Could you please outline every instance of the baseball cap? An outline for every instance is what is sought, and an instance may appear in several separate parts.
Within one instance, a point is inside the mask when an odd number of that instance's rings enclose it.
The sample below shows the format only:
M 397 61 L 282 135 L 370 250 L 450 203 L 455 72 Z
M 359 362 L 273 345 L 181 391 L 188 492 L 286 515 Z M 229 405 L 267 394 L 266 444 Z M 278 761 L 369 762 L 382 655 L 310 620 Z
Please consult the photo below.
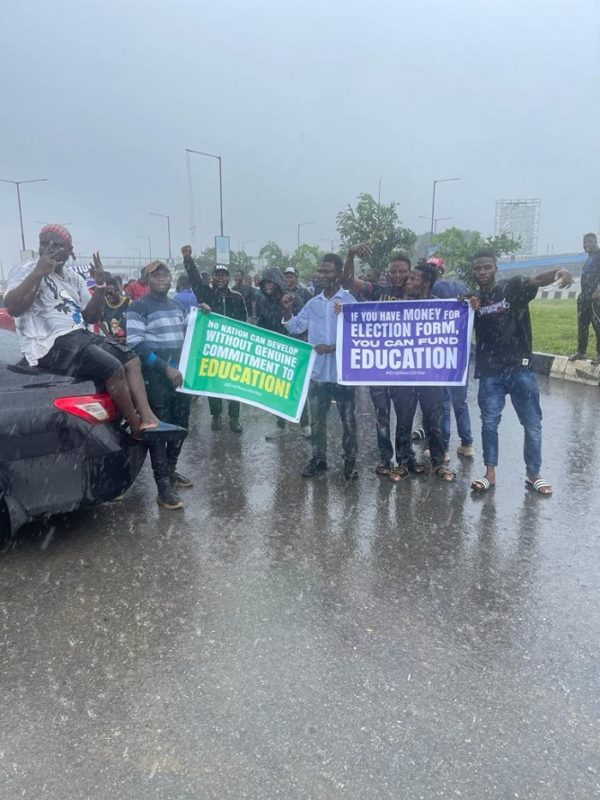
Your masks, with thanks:
M 296 269 L 295 268 L 290 266 L 291 267 L 286 268 L 284 272 L 284 274 L 292 274 L 296 275 L 298 274 Z
M 213 270 L 213 272 L 222 271 L 227 272 L 225 273 L 230 274 L 229 268 L 227 265 L 221 264 L 216 264 Z
M 427 260 L 427 264 L 436 267 L 440 273 L 445 273 L 445 262 L 444 258 L 440 257 L 432 257 Z
M 156 261 L 153 261 L 146 266 L 144 271 L 146 276 L 152 273 L 161 267 L 170 271 L 167 265 L 157 259 Z

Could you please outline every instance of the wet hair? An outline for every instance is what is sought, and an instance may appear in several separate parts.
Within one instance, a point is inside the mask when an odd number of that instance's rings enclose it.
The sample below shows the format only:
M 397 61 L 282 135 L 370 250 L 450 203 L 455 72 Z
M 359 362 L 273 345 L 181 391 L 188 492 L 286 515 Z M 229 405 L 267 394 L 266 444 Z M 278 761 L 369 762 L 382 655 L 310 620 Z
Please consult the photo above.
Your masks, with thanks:
M 406 263 L 410 269 L 412 267 L 410 258 L 406 254 L 402 253 L 395 253 L 390 260 L 390 265 L 395 262 L 401 261 Z
M 122 285 L 122 281 L 120 277 L 112 274 L 108 272 L 105 272 L 105 284 L 113 286 Z
M 489 249 L 481 249 L 474 254 L 471 258 L 471 264 L 477 259 L 484 258 L 492 258 L 495 264 L 497 261 L 497 257 L 493 250 Z
M 343 262 L 340 256 L 334 253 L 326 253 L 322 258 L 322 262 L 326 263 L 330 263 L 334 265 L 336 272 L 343 272 Z
M 585 239 L 588 238 L 592 238 L 595 240 L 597 240 L 597 236 L 595 233 L 591 232 L 584 234 L 583 238 Z
M 432 287 L 438 278 L 439 274 L 437 269 L 434 265 L 426 264 L 424 265 L 419 265 L 415 266 L 413 272 L 420 272 L 427 283 Z

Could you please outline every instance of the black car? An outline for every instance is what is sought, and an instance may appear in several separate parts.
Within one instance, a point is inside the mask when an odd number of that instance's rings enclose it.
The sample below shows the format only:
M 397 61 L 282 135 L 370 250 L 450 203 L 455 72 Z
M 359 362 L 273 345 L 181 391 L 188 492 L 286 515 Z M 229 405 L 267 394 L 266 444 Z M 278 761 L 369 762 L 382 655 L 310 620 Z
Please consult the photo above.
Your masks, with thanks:
M 0 535 L 5 537 L 30 520 L 94 505 L 114 499 L 130 487 L 141 469 L 146 453 L 146 446 L 135 440 L 122 429 L 119 415 L 109 395 L 92 382 L 32 371 L 16 365 L 20 358 L 15 334 L 0 330 Z

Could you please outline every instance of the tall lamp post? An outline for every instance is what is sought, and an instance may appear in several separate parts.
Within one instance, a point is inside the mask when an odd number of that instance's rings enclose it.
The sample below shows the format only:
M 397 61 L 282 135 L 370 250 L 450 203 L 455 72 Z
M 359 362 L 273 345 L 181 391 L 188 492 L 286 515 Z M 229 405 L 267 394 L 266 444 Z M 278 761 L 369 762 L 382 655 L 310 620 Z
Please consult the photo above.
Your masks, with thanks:
M 430 245 L 434 234 L 435 212 L 435 206 L 436 186 L 438 183 L 445 182 L 459 181 L 462 178 L 451 178 L 447 179 L 437 179 L 433 181 L 432 206 L 431 216 L 430 220 L 431 222 L 430 237 Z
M 154 212 L 150 212 L 149 211 L 150 215 L 161 217 L 167 220 L 168 245 L 169 264 L 173 263 L 172 262 L 171 236 L 170 221 L 169 215 Z
M 152 260 L 152 254 L 151 237 L 149 236 L 138 236 L 137 238 L 143 239 L 147 241 L 149 250 L 149 258 L 151 262 Z
M 35 179 L 23 181 L 16 181 L 5 179 L 0 179 L 1 182 L 9 183 L 16 186 L 19 214 L 22 245 L 22 251 L 26 250 L 23 224 L 22 209 L 19 185 L 36 182 L 44 182 L 49 179 L 45 178 L 42 179 Z
M 223 201 L 222 178 L 222 161 L 221 156 L 195 150 L 189 148 L 185 148 L 187 163 L 191 213 L 191 225 L 192 239 L 195 240 L 195 221 L 191 172 L 190 154 L 196 154 L 207 157 L 217 159 L 219 164 L 219 186 L 220 208 L 220 235 L 223 236 L 224 227 L 223 226 Z
M 300 245 L 300 231 L 301 227 L 313 225 L 315 223 L 311 222 L 303 222 L 297 224 L 297 246 L 299 249 Z

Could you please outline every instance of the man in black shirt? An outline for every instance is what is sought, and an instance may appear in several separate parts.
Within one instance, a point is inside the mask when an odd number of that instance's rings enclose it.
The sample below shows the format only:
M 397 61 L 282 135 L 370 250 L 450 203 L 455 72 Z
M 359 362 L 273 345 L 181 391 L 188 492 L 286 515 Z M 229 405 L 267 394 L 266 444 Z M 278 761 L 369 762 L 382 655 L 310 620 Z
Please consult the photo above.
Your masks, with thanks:
M 312 295 L 308 289 L 300 285 L 298 278 L 298 271 L 293 267 L 287 267 L 284 272 L 283 275 L 286 288 L 286 294 L 290 294 L 298 297 L 301 303 L 302 307 L 312 298 Z
M 498 457 L 498 428 L 507 393 L 509 396 L 525 432 L 524 452 L 527 487 L 543 495 L 552 495 L 552 486 L 540 477 L 542 436 L 541 425 L 542 416 L 536 375 L 531 371 L 532 339 L 529 303 L 536 296 L 538 288 L 558 281 L 561 289 L 571 284 L 573 278 L 567 270 L 553 270 L 530 278 L 516 277 L 496 283 L 497 267 L 496 258 L 493 252 L 484 250 L 475 254 L 472 260 L 473 276 L 479 287 L 478 295 L 470 301 L 475 311 L 476 352 L 475 377 L 480 379 L 478 402 L 481 411 L 483 456 L 486 467 L 485 477 L 474 481 L 470 487 L 475 491 L 486 491 L 495 486 Z
M 205 283 L 202 279 L 192 255 L 190 246 L 184 246 L 181 250 L 184 262 L 184 267 L 190 279 L 191 286 L 197 300 L 203 311 L 207 312 L 211 311 L 242 322 L 247 322 L 247 311 L 244 299 L 240 293 L 229 289 L 229 281 L 230 277 L 229 268 L 225 265 L 217 264 L 212 273 L 212 286 Z M 214 432 L 222 429 L 221 417 L 223 406 L 223 399 L 209 396 L 208 400 L 212 421 L 211 427 Z M 228 400 L 228 411 L 231 432 L 241 434 L 243 429 L 240 423 L 240 402 L 235 400 Z
M 281 301 L 286 292 L 285 282 L 281 270 L 277 267 L 268 267 L 263 273 L 259 283 L 260 289 L 260 295 L 256 303 L 256 323 L 259 328 L 289 336 L 288 330 L 282 322 L 283 312 Z M 265 439 L 270 442 L 289 434 L 286 420 L 277 417 L 276 428 L 273 432 L 266 435 Z M 309 439 L 312 433 L 308 413 L 308 403 L 304 406 L 300 420 L 300 432 L 305 439 Z M 296 315 L 303 306 L 299 297 L 293 295 L 294 299 L 292 307 L 292 314 Z
M 588 258 L 583 268 L 581 278 L 581 289 L 577 302 L 578 340 L 578 351 L 568 359 L 574 361 L 586 358 L 590 322 L 594 330 L 596 338 L 596 357 L 592 360 L 592 364 L 596 365 L 600 364 L 600 249 L 595 233 L 586 233 L 583 239 L 583 249 L 588 254 Z
M 389 270 L 389 282 L 385 284 L 375 283 L 356 278 L 354 274 L 354 260 L 356 256 L 367 259 L 371 256 L 371 249 L 368 242 L 364 242 L 350 247 L 344 267 L 342 286 L 350 291 L 358 299 L 376 302 L 401 300 L 404 296 L 405 285 L 410 274 L 411 264 L 409 257 L 402 254 L 392 257 Z M 375 470 L 377 475 L 386 476 L 390 474 L 391 464 L 394 454 L 394 448 L 391 441 L 390 418 L 392 401 L 391 394 L 393 386 L 374 386 L 369 389 L 376 416 L 376 430 L 380 461 Z

